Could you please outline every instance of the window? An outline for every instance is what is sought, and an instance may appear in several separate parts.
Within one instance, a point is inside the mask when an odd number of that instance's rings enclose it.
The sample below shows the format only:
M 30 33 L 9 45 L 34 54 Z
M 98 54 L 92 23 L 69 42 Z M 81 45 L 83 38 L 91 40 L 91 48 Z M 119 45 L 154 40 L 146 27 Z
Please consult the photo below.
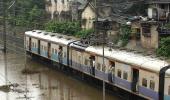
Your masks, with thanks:
M 35 43 L 33 41 L 33 47 L 35 47 Z
M 66 56 L 66 52 L 64 52 L 64 58 L 68 57 Z
M 168 95 L 170 95 L 170 85 L 168 88 Z
M 44 46 L 44 51 L 46 51 L 46 46 Z
M 43 45 L 41 45 L 41 49 L 43 50 Z
M 55 54 L 57 54 L 57 49 L 55 49 Z
M 124 71 L 123 74 L 123 79 L 127 80 L 128 78 L 128 73 Z
M 97 69 L 100 70 L 101 66 L 101 64 L 99 63 L 97 63 Z
M 52 52 L 54 55 L 54 48 L 52 48 Z
M 36 43 L 34 43 L 35 49 L 36 47 Z
M 120 79 L 121 77 L 121 70 L 119 68 L 118 71 L 117 75 Z
M 34 43 L 32 41 L 32 47 L 34 47 Z
M 142 80 L 142 86 L 147 87 L 147 80 L 148 79 L 144 78 Z
M 152 80 L 150 80 L 150 89 L 154 90 L 155 88 L 155 82 Z
M 102 71 L 105 72 L 106 68 L 106 67 L 107 66 L 102 64 Z
M 85 59 L 85 60 L 84 64 L 87 65 L 88 65 L 88 59 Z

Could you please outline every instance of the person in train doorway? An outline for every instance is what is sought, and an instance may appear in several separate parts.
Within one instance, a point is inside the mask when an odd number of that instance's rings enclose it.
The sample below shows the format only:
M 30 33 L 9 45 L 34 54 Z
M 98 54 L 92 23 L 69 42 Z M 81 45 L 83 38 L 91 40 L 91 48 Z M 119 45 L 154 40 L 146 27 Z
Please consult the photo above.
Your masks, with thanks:
M 62 68 L 62 59 L 63 53 L 62 48 L 63 47 L 59 46 L 58 56 L 59 64 L 60 66 L 58 67 Z
M 91 75 L 94 75 L 95 77 L 95 57 L 90 57 L 90 62 L 91 62 L 90 66 L 91 64 L 90 68 L 91 67 L 90 71 Z
M 93 62 L 92 71 L 92 75 L 96 76 L 95 75 L 95 58 L 93 58 Z
M 111 62 L 109 62 L 108 75 L 108 81 L 112 83 L 113 83 L 113 79 L 115 70 L 115 64 Z

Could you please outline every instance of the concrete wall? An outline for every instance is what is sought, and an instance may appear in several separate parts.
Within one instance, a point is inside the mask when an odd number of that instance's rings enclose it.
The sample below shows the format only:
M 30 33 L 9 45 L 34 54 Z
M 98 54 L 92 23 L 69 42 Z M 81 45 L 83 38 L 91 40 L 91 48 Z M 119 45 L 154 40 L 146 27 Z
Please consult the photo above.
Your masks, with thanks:
M 84 29 L 89 29 L 93 28 L 93 22 L 95 18 L 96 15 L 93 10 L 90 6 L 87 6 L 84 11 L 83 11 L 81 16 L 82 20 L 85 20 L 85 22 L 81 24 L 83 25 L 81 27 Z
M 142 34 L 143 32 L 142 27 L 141 30 L 141 43 L 144 48 L 148 48 L 149 50 L 149 48 L 153 49 L 158 48 L 158 43 L 159 41 L 158 36 L 159 34 L 157 30 L 157 25 L 151 25 L 150 30 L 150 32 L 151 36 L 149 37 L 147 37 Z

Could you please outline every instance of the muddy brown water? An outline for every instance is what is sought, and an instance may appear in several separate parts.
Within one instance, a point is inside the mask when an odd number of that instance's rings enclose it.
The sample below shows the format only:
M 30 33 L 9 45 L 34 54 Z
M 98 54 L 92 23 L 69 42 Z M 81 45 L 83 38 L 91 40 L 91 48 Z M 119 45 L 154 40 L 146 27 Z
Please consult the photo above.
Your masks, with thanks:
M 0 90 L 0 100 L 102 100 L 103 96 L 102 95 L 102 90 L 101 90 L 80 81 L 59 71 L 57 71 L 47 67 L 47 66 L 42 64 L 39 62 L 33 60 L 29 57 L 26 58 L 26 60 L 25 60 L 25 56 L 13 53 L 7 53 L 6 57 L 3 52 L 0 52 L 0 86 L 2 86 L 6 84 L 14 84 L 10 87 L 10 91 L 6 92 L 7 91 Z M 117 97 L 112 94 L 110 94 L 106 93 L 106 99 L 104 100 L 119 100 L 121 99 Z M 22 72 L 25 67 L 29 68 L 31 70 L 35 70 L 36 72 L 37 73 L 29 74 L 23 74 Z M 5 71 L 5 66 L 7 66 L 6 69 Z

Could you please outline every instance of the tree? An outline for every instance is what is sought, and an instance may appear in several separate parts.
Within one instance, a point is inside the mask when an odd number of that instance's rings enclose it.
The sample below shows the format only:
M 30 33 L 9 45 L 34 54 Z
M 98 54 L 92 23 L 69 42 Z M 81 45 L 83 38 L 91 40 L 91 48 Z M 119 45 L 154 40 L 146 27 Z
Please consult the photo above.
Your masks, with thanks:
M 166 57 L 170 58 L 170 37 L 165 37 L 167 38 L 162 38 L 160 41 L 160 47 L 158 48 L 156 54 L 157 52 L 157 55 Z

